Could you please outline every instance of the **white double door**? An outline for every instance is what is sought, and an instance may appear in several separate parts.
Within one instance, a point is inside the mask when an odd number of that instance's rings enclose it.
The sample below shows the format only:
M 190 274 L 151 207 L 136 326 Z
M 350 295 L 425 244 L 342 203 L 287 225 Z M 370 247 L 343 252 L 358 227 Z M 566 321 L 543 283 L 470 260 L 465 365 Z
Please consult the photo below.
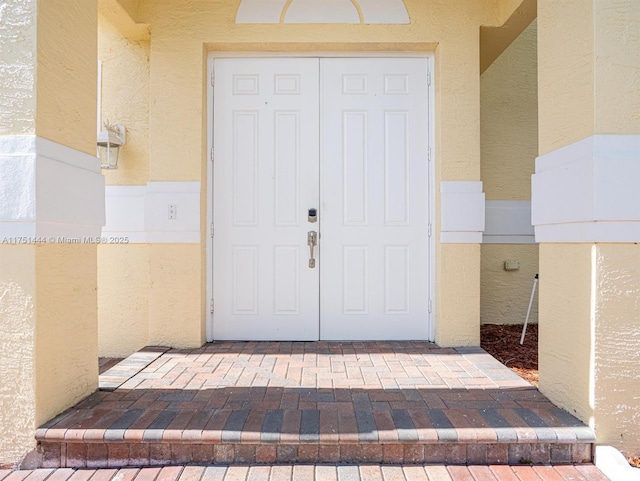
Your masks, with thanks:
M 214 185 L 213 294 L 214 300 L 213 337 L 219 340 L 426 340 L 429 336 L 429 206 L 427 146 L 427 58 L 267 58 L 263 59 L 215 59 L 214 120 Z M 310 267 L 309 232 L 316 232 L 318 241 L 313 253 L 315 267 Z M 316 223 L 309 215 L 309 209 L 316 209 Z

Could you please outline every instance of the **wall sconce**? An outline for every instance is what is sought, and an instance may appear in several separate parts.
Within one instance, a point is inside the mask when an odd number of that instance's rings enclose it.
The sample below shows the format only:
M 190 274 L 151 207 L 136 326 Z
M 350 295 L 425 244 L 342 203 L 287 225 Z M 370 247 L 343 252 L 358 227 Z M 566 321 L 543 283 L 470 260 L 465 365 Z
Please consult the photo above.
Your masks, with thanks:
M 126 138 L 126 130 L 124 126 L 118 124 L 110 125 L 108 118 L 104 124 L 104 129 L 99 133 L 97 138 L 98 154 L 102 169 L 117 169 L 120 147 L 125 144 Z

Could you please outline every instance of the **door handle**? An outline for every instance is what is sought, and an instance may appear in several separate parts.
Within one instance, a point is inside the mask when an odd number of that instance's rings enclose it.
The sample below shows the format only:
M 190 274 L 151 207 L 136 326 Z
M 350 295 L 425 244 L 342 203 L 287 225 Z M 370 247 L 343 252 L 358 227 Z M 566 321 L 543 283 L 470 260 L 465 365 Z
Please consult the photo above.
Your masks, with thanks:
M 310 248 L 309 268 L 315 268 L 314 249 L 314 248 L 317 244 L 317 232 L 315 231 L 309 231 L 308 234 L 307 239 L 307 243 Z

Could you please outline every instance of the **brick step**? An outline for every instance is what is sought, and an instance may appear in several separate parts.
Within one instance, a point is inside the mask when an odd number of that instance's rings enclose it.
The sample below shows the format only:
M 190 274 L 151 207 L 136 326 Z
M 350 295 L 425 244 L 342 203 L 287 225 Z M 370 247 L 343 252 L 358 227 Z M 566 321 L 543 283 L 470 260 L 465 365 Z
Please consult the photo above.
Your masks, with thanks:
M 107 443 L 54 442 L 41 441 L 39 446 L 44 455 L 43 467 L 94 468 L 136 466 L 160 466 L 190 464 L 264 464 L 321 463 L 447 464 L 451 465 L 548 464 L 579 464 L 593 461 L 593 445 L 589 443 L 440 443 L 436 444 L 412 443 L 376 444 L 372 443 L 350 444 L 260 444 L 237 443 L 219 444 L 162 442 L 150 443 L 111 442 Z
M 466 464 L 574 463 L 592 460 L 594 432 L 567 412 L 553 405 L 547 398 L 479 348 L 442 348 L 423 342 L 319 343 L 214 343 L 189 351 L 146 348 L 109 370 L 100 379 L 101 389 L 38 429 L 36 435 L 47 467 L 76 467 L 170 465 L 189 463 L 429 463 Z

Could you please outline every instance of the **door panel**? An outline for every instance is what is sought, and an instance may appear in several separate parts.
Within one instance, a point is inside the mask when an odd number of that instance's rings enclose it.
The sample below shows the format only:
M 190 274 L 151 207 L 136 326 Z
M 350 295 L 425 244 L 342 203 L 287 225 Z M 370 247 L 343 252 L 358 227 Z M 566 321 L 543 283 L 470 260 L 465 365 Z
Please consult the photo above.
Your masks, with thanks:
M 214 338 L 252 340 L 318 340 L 428 339 L 429 257 L 428 227 L 429 209 L 427 146 L 427 59 L 339 59 L 224 59 L 215 61 L 214 143 L 216 160 L 214 164 Z M 319 245 L 315 248 L 316 268 L 310 268 L 307 235 L 310 230 L 319 232 Z M 318 223 L 308 223 L 307 211 L 318 207 Z
M 215 147 L 214 180 L 214 254 L 213 259 L 214 339 L 273 340 L 317 340 L 319 336 L 319 269 L 308 268 L 307 232 L 318 226 L 307 222 L 307 208 L 318 208 L 319 198 L 319 84 L 318 59 L 220 59 L 215 61 L 214 143 Z
M 321 59 L 321 150 L 321 200 L 323 261 L 321 267 L 321 338 L 329 340 L 400 339 L 428 339 L 429 258 L 428 239 L 428 195 L 426 59 L 349 59 Z

